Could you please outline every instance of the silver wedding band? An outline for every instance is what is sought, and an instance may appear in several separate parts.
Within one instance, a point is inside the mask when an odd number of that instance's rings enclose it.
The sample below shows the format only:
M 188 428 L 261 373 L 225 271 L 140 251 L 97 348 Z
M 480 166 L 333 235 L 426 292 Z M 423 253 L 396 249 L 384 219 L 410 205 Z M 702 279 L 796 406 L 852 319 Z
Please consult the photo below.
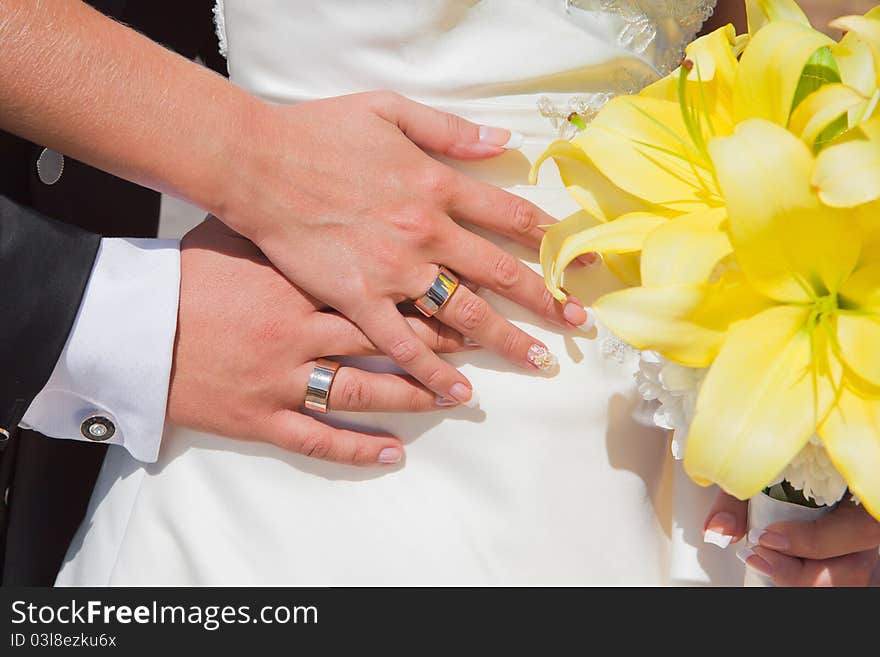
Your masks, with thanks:
M 319 412 L 325 414 L 329 412 L 329 396 L 337 372 L 340 367 L 339 363 L 325 359 L 317 359 L 309 378 L 304 405 L 306 409 Z
M 415 307 L 425 316 L 429 318 L 437 314 L 453 295 L 459 286 L 460 282 L 459 278 L 451 271 L 448 268 L 441 266 L 437 276 L 427 292 L 421 297 L 414 301 Z

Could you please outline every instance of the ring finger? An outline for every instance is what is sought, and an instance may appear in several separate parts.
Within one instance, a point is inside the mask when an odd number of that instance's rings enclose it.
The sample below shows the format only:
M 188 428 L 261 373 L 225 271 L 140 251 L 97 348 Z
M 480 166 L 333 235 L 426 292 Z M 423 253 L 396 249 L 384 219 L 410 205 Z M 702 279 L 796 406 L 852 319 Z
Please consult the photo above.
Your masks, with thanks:
M 426 412 L 457 405 L 440 398 L 422 386 L 414 379 L 408 376 L 370 372 L 347 366 L 340 366 L 332 380 L 327 404 L 329 412 L 341 411 L 354 412 Z M 297 370 L 295 388 L 300 392 L 293 402 L 296 407 L 303 407 L 305 400 L 305 393 L 315 362 L 310 362 Z
M 510 253 L 469 231 L 460 228 L 455 235 L 455 248 L 450 250 L 451 257 L 447 257 L 444 263 L 459 274 L 513 301 L 555 324 L 566 327 L 589 328 L 591 317 L 584 307 L 573 297 L 564 305 L 556 301 L 547 288 L 543 278 Z
M 435 316 L 463 335 L 485 348 L 493 350 L 518 365 L 546 372 L 553 370 L 559 362 L 545 344 L 532 337 L 506 320 L 491 307 L 486 301 L 463 286 L 459 286 Z

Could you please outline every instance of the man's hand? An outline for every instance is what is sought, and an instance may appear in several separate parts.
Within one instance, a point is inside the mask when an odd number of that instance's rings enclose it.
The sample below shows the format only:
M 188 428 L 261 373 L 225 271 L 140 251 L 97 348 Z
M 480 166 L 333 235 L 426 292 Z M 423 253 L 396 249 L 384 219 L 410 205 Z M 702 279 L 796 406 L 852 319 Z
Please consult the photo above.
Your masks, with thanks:
M 353 324 L 290 284 L 265 258 L 252 243 L 212 218 L 189 233 L 183 240 L 181 256 L 181 290 L 178 326 L 168 406 L 168 420 L 202 431 L 276 444 L 283 448 L 319 458 L 358 465 L 391 464 L 401 461 L 403 446 L 394 436 L 376 436 L 333 428 L 299 411 L 303 404 L 309 375 L 317 358 L 334 355 L 376 355 L 378 351 Z M 330 394 L 331 410 L 367 412 L 412 412 L 441 410 L 436 396 L 408 377 L 367 372 L 344 366 L 338 372 Z M 438 322 L 415 317 L 404 320 L 425 347 L 442 353 L 468 349 L 462 337 Z
M 763 531 L 749 536 L 749 542 L 758 544 L 742 553 L 748 566 L 771 578 L 779 586 L 825 587 L 830 586 L 880 586 L 880 524 L 861 507 L 845 500 L 833 511 L 812 522 L 781 522 L 770 525 Z M 735 541 L 742 539 L 747 529 L 748 502 L 743 502 L 721 492 L 707 518 L 706 530 Z

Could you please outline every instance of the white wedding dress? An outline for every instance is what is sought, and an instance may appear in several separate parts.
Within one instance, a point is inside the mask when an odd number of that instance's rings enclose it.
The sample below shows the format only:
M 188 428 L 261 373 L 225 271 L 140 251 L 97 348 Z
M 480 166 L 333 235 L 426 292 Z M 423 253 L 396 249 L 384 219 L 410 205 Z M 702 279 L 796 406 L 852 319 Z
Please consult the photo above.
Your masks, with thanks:
M 525 374 L 488 352 L 451 356 L 481 396 L 481 407 L 419 415 L 335 415 L 333 420 L 392 431 L 407 443 L 407 458 L 400 467 L 359 469 L 321 462 L 275 449 L 167 426 L 159 462 L 144 467 L 120 448 L 110 449 L 87 514 L 57 580 L 60 585 L 215 585 L 614 584 L 741 583 L 742 573 L 733 555 L 702 544 L 701 523 L 714 493 L 689 483 L 671 460 L 666 435 L 633 421 L 639 399 L 633 380 L 633 365 L 603 356 L 603 342 L 575 331 L 563 334 L 505 300 L 485 292 L 497 309 L 550 346 L 562 364 L 554 378 Z M 484 163 L 452 164 L 473 175 L 528 198 L 560 218 L 577 209 L 548 165 L 537 188 L 527 185 L 528 165 L 558 133 L 559 119 L 576 110 L 590 114 L 612 94 L 633 91 L 672 67 L 715 3 L 704 0 L 357 0 L 224 0 L 215 11 L 233 82 L 274 102 L 295 102 L 385 87 L 484 124 L 508 127 L 526 135 L 523 149 Z M 586 303 L 618 284 L 602 269 L 571 275 L 566 285 Z M 492 238 L 536 267 L 534 255 L 498 237 Z

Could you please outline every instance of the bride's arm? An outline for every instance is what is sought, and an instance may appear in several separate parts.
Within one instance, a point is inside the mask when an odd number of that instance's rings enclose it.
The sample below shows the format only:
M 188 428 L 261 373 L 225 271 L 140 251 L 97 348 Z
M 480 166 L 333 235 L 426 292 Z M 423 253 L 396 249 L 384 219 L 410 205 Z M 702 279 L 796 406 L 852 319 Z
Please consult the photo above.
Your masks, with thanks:
M 216 75 L 180 57 L 76 0 L 0 0 L 0 127 L 125 178 L 187 200 L 212 213 L 257 244 L 289 279 L 355 321 L 376 345 L 439 396 L 462 403 L 474 400 L 470 382 L 420 341 L 395 307 L 398 302 L 423 295 L 436 277 L 440 262 L 474 283 L 497 292 L 561 326 L 584 326 L 589 316 L 574 299 L 564 307 L 550 297 L 540 277 L 503 250 L 454 223 L 453 216 L 537 247 L 542 235 L 541 226 L 555 221 L 534 205 L 498 189 L 470 179 L 428 157 L 420 148 L 467 160 L 498 156 L 516 136 L 506 130 L 476 125 L 384 91 L 282 107 L 259 101 Z M 547 348 L 496 314 L 483 300 L 462 287 L 437 318 L 522 367 L 541 369 L 552 360 L 533 356 Z
M 236 160 L 241 123 L 249 116 L 255 118 L 260 110 L 259 102 L 209 70 L 196 65 L 138 33 L 119 24 L 80 1 L 0 0 L 0 127 L 119 176 L 179 197 L 212 211 L 224 198 L 225 164 Z

